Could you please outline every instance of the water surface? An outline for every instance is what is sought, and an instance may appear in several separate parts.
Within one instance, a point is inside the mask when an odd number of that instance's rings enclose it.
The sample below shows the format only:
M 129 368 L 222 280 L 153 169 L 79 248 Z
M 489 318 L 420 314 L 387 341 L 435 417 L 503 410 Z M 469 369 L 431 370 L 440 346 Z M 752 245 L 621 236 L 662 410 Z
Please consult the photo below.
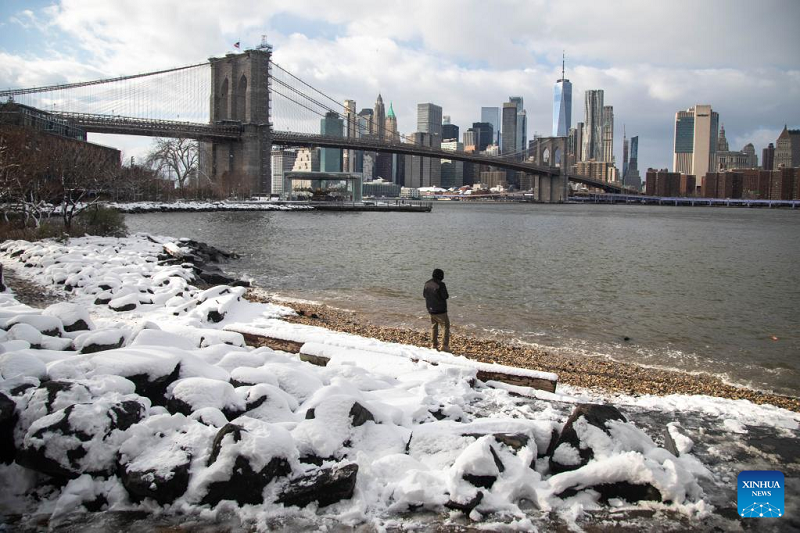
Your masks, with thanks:
M 689 371 L 709 371 L 738 384 L 795 395 L 800 393 L 800 212 L 784 210 L 650 206 L 556 205 L 437 202 L 430 214 L 281 212 L 158 213 L 126 216 L 130 230 L 197 239 L 241 254 L 242 258 L 223 267 L 279 294 L 313 300 L 369 314 L 379 324 L 428 327 L 420 291 L 435 266 L 443 269 L 450 294 L 450 321 L 482 333 L 488 332 L 555 349 Z

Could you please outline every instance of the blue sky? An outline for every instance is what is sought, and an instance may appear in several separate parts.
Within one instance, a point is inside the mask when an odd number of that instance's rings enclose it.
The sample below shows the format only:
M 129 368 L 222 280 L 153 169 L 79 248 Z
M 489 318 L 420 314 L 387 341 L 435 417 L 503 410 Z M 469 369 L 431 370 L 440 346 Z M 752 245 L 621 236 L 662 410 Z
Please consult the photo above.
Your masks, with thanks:
M 621 167 L 623 123 L 629 136 L 639 135 L 641 169 L 671 167 L 674 113 L 700 103 L 710 103 L 719 114 L 733 149 L 752 141 L 758 153 L 769 142 L 774 142 L 784 124 L 800 126 L 800 34 L 795 26 L 800 18 L 800 1 L 766 0 L 757 4 L 742 0 L 677 1 L 661 3 L 630 0 L 553 2 L 545 0 L 455 1 L 391 0 L 379 3 L 351 0 L 332 2 L 239 0 L 235 3 L 212 0 L 179 1 L 175 0 L 65 0 L 54 2 L 6 0 L 0 4 L 0 87 L 27 86 L 97 78 L 196 63 L 227 52 L 238 39 L 245 48 L 257 45 L 265 33 L 275 48 L 275 60 L 337 99 L 355 99 L 359 109 L 373 105 L 378 92 L 394 104 L 401 133 L 412 133 L 416 126 L 416 103 L 435 102 L 464 130 L 480 118 L 481 106 L 500 106 L 511 95 L 523 95 L 528 116 L 528 136 L 551 133 L 553 84 L 560 76 L 561 50 L 567 53 L 567 76 L 573 83 L 573 123 L 583 119 L 583 95 L 587 89 L 605 89 L 605 104 L 615 106 L 615 154 Z M 140 155 L 148 146 L 145 139 L 107 138 L 103 142 L 119 144 L 129 155 Z

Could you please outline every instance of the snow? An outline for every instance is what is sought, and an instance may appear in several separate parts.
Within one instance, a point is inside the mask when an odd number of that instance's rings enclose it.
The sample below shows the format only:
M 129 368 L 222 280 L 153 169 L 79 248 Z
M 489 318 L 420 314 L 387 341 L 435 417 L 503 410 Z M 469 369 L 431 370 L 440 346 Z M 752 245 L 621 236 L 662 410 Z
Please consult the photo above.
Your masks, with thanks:
M 282 211 L 305 210 L 314 209 L 310 206 L 298 204 L 281 204 L 250 202 L 223 202 L 178 201 L 173 203 L 153 202 L 140 202 L 110 203 L 109 206 L 126 213 L 150 212 L 155 211 L 173 212 L 186 211 Z
M 465 504 L 482 492 L 482 499 L 470 516 L 477 527 L 530 529 L 537 514 L 554 512 L 569 523 L 579 521 L 585 510 L 605 507 L 592 487 L 617 481 L 654 486 L 668 503 L 627 504 L 612 497 L 611 506 L 675 511 L 692 519 L 704 516 L 711 504 L 700 483 L 715 475 L 694 453 L 698 447 L 679 422 L 664 423 L 680 455 L 676 457 L 657 444 L 663 437 L 635 424 L 636 413 L 647 409 L 670 419 L 679 412 L 707 416 L 732 439 L 747 435 L 754 428 L 791 432 L 800 430 L 800 415 L 773 406 L 701 396 L 611 396 L 559 384 L 556 394 L 493 381 L 475 381 L 480 371 L 556 381 L 556 374 L 475 362 L 460 356 L 283 321 L 294 312 L 280 305 L 248 302 L 241 287 L 195 288 L 191 266 L 159 263 L 165 245 L 177 254 L 187 249 L 182 241 L 139 234 L 123 239 L 90 237 L 71 239 L 69 243 L 9 241 L 0 244 L 0 262 L 19 275 L 57 291 L 68 289 L 69 302 L 56 303 L 42 310 L 20 304 L 10 292 L 0 294 L 0 392 L 14 401 L 18 418 L 13 437 L 17 446 L 35 449 L 75 474 L 41 498 L 41 476 L 15 463 L 0 466 L 1 504 L 12 513 L 59 515 L 79 510 L 103 495 L 109 508 L 164 513 L 195 513 L 213 521 L 217 512 L 231 512 L 265 530 L 267 520 L 276 517 L 331 518 L 354 527 L 366 521 L 380 529 L 419 508 L 447 517 L 447 501 Z M 308 459 L 322 460 L 326 466 L 357 462 L 359 470 L 354 498 L 323 508 L 290 509 L 274 502 L 277 492 L 295 477 L 317 469 Z M 292 474 L 274 481 L 264 490 L 262 506 L 222 504 L 213 509 L 202 501 L 212 484 L 229 480 L 240 456 L 257 472 L 275 458 L 286 459 Z M 573 426 L 582 445 L 592 449 L 592 459 L 582 466 L 578 448 L 562 443 L 552 454 L 559 464 L 579 467 L 552 476 L 546 454 L 576 402 L 612 402 L 634 422 L 610 421 L 603 430 L 578 419 Z M 115 472 L 119 466 L 169 477 L 177 466 L 189 464 L 189 489 L 168 507 L 150 500 L 135 504 Z M 302 343 L 301 354 L 328 359 L 326 367 L 304 363 L 296 354 L 245 346 L 243 334 L 255 334 Z M 112 428 L 111 408 L 133 401 L 144 417 L 126 429 Z M 152 385 L 162 383 L 163 402 L 148 399 L 137 392 L 143 377 Z M 211 462 L 211 449 L 220 429 L 231 423 L 241 428 L 241 439 L 229 432 L 218 442 L 220 454 Z M 493 478 L 490 488 L 473 486 L 464 476 Z M 372 415 L 355 424 L 356 403 Z M 81 320 L 90 330 L 65 332 Z M 131 311 L 114 311 L 122 303 L 136 304 Z M 176 405 L 187 405 L 191 414 L 176 412 Z M 59 428 L 68 412 L 68 431 Z M 101 296 L 112 304 L 94 304 Z

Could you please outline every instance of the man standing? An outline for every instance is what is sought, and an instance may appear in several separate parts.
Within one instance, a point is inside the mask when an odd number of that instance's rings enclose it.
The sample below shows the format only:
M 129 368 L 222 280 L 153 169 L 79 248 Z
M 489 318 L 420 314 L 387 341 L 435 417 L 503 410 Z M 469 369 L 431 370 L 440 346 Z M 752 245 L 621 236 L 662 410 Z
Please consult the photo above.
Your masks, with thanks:
M 449 342 L 450 336 L 450 325 L 447 313 L 447 300 L 449 297 L 446 286 L 443 281 L 444 272 L 438 268 L 433 271 L 431 279 L 425 283 L 423 294 L 426 301 L 426 306 L 430 316 L 432 325 L 431 330 L 431 348 L 438 349 L 438 329 L 440 325 L 444 328 L 443 334 L 442 351 L 450 352 Z

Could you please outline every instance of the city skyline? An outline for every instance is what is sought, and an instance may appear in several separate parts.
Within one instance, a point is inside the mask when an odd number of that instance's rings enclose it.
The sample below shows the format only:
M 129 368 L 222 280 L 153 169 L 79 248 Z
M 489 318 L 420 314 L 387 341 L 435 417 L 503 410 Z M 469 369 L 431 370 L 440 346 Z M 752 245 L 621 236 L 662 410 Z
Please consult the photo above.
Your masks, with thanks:
M 800 38 L 790 27 L 800 16 L 800 4 L 774 0 L 754 10 L 749 3 L 706 3 L 696 8 L 697 17 L 685 18 L 687 5 L 651 6 L 625 2 L 611 8 L 582 2 L 566 6 L 545 2 L 510 2 L 502 10 L 515 16 L 498 17 L 498 7 L 475 3 L 467 9 L 457 9 L 445 2 L 408 9 L 346 1 L 347 6 L 312 6 L 304 2 L 266 6 L 245 1 L 233 9 L 211 2 L 194 5 L 190 19 L 177 2 L 142 6 L 124 2 L 111 5 L 93 3 L 5 2 L 0 9 L 0 86 L 29 86 L 97 78 L 197 62 L 232 51 L 232 44 L 240 41 L 242 49 L 257 45 L 264 34 L 275 47 L 275 59 L 343 101 L 351 98 L 366 108 L 380 92 L 388 103 L 393 101 L 400 133 L 413 134 L 418 103 L 436 102 L 462 131 L 481 118 L 481 107 L 501 107 L 511 94 L 524 98 L 528 125 L 526 136 L 548 135 L 552 127 L 553 84 L 561 77 L 562 53 L 566 50 L 575 110 L 571 123 L 585 122 L 582 103 L 586 89 L 602 89 L 613 106 L 616 120 L 626 123 L 628 132 L 639 137 L 639 167 L 671 168 L 675 112 L 699 104 L 710 104 L 725 123 L 731 147 L 738 149 L 751 142 L 758 153 L 775 141 L 785 125 L 800 126 L 800 65 L 796 56 Z M 126 155 L 141 155 L 150 145 L 149 139 L 99 138 L 99 142 L 122 147 Z M 622 161 L 622 131 L 614 131 L 615 157 Z M 480 42 L 471 38 L 476 32 L 486 37 Z M 442 20 L 456 20 L 458 24 L 442 25 Z M 773 39 L 758 38 L 766 30 Z M 624 34 L 626 39 L 603 37 Z

